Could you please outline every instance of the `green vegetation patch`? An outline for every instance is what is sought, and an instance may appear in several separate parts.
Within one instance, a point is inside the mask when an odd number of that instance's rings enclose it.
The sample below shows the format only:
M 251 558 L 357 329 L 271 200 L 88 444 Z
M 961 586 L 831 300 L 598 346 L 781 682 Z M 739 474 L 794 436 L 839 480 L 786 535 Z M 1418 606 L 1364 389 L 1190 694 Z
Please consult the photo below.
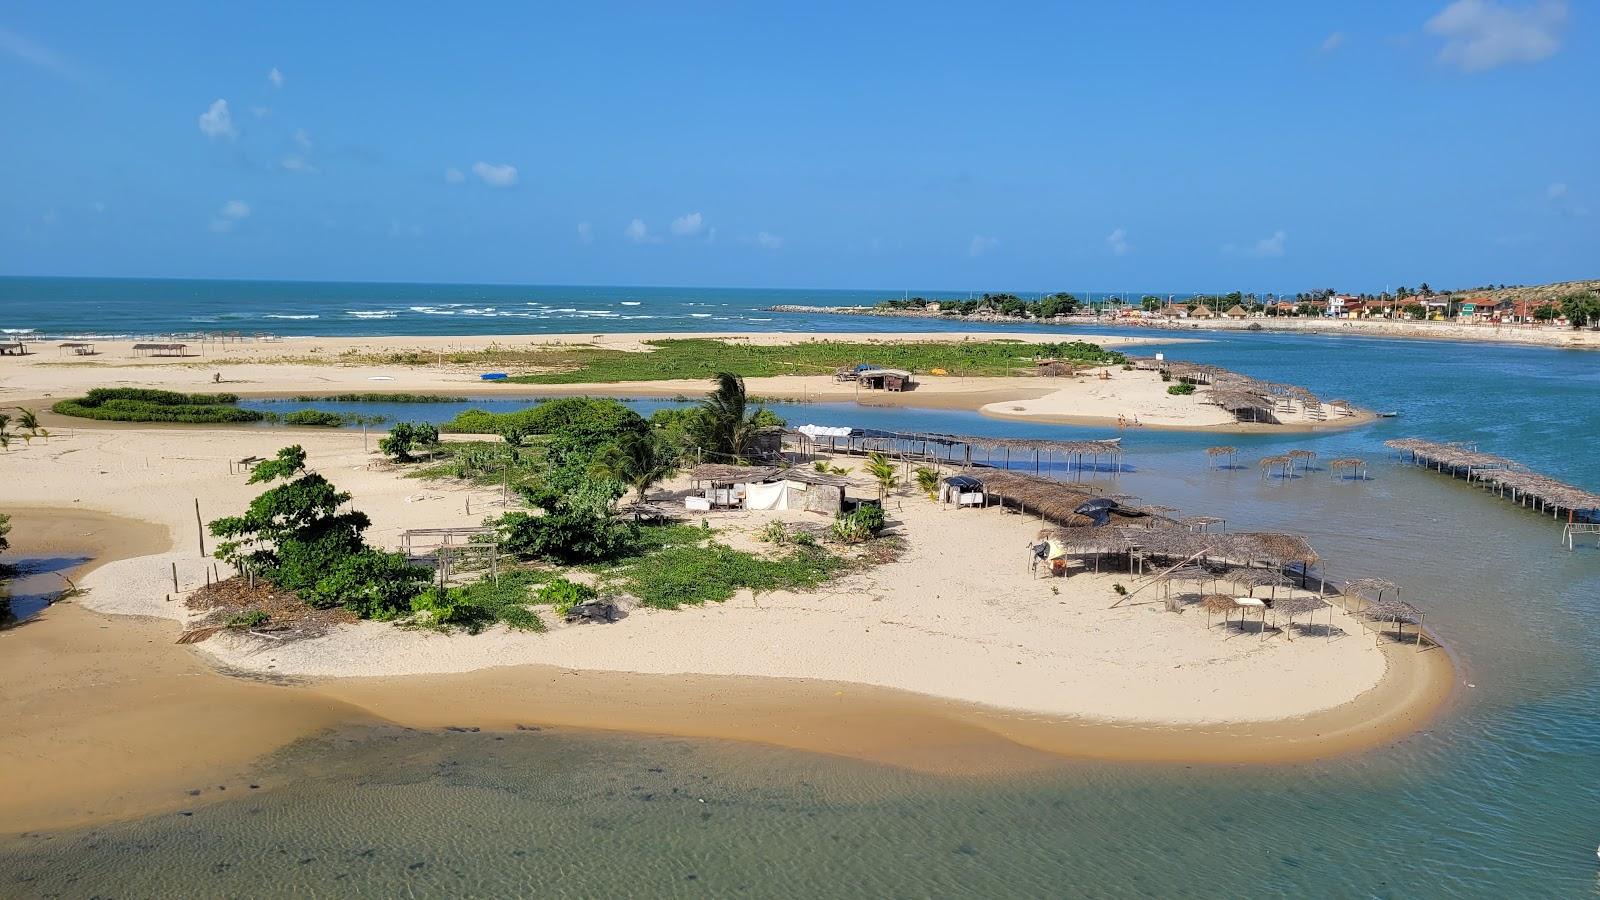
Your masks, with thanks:
M 523 383 L 564 384 L 680 379 L 707 380 L 724 371 L 747 377 L 830 374 L 840 367 L 865 363 L 924 372 L 937 367 L 958 375 L 1005 375 L 1044 359 L 1115 365 L 1125 361 L 1124 355 L 1087 342 L 1031 344 L 1003 341 L 875 343 L 836 341 L 821 341 L 779 346 L 761 346 L 698 338 L 648 341 L 653 351 L 644 353 L 589 347 L 553 348 L 535 353 L 529 363 L 552 371 L 514 376 L 506 381 Z
M 651 554 L 621 571 L 621 583 L 624 589 L 649 607 L 675 609 L 686 604 L 698 605 L 729 600 L 739 589 L 748 588 L 758 594 L 778 590 L 807 590 L 820 586 L 849 567 L 850 563 L 817 547 L 799 546 L 779 556 L 767 558 L 712 542 L 705 544 L 671 546 Z
M 274 414 L 268 414 L 270 419 L 280 421 L 284 424 L 295 426 L 306 426 L 335 428 L 349 425 L 380 424 L 386 420 L 383 416 L 363 414 L 341 413 L 320 410 L 306 409 L 292 412 L 279 417 Z
M 512 629 L 540 633 L 546 631 L 547 625 L 528 605 L 542 602 L 533 589 L 550 581 L 553 577 L 550 573 L 529 569 L 518 569 L 502 573 L 496 578 L 485 577 L 464 586 L 450 588 L 442 592 L 436 587 L 426 590 L 411 603 L 414 611 L 427 614 L 432 624 L 440 626 L 457 626 L 475 635 L 496 622 L 502 622 Z
M 151 389 L 129 388 L 95 388 L 82 397 L 59 401 L 51 407 L 56 414 L 106 421 L 138 422 L 233 423 L 260 422 L 268 417 L 262 412 L 237 407 L 238 397 L 232 394 L 187 394 Z

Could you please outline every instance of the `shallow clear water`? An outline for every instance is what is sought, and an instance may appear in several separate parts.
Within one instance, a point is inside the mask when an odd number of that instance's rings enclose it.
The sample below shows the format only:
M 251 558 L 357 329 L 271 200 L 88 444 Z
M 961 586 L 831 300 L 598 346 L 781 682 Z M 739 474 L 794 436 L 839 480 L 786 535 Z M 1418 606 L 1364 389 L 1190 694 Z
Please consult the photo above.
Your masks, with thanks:
M 1400 582 L 1462 662 L 1460 697 L 1449 715 L 1425 732 L 1360 756 L 1295 766 L 1199 767 L 1065 763 L 1056 771 L 993 783 L 940 779 L 806 754 L 722 743 L 542 732 L 506 735 L 367 731 L 300 745 L 266 764 L 297 776 L 293 786 L 170 815 L 83 832 L 0 840 L 0 894 L 340 894 L 816 895 L 1513 897 L 1600 896 L 1600 549 L 1561 550 L 1557 523 L 1451 480 L 1393 461 L 1380 441 L 1402 435 L 1471 441 L 1593 490 L 1600 482 L 1583 442 L 1600 430 L 1600 356 L 1547 349 L 1249 333 L 1166 349 L 1169 355 L 1209 362 L 1402 414 L 1369 427 L 1327 434 L 1226 436 L 1129 429 L 1127 471 L 1095 474 L 1151 501 L 1228 517 L 1230 526 L 1307 532 L 1337 580 L 1372 574 Z M 1115 431 L 1005 422 L 973 414 L 815 404 L 780 407 L 790 421 L 997 434 L 1111 435 Z M 1285 481 L 1261 479 L 1254 470 L 1209 471 L 1202 448 L 1221 441 L 1241 447 L 1241 463 L 1294 446 L 1371 461 L 1371 481 L 1340 481 L 1319 470 Z M 398 417 L 415 418 L 430 407 L 407 407 Z

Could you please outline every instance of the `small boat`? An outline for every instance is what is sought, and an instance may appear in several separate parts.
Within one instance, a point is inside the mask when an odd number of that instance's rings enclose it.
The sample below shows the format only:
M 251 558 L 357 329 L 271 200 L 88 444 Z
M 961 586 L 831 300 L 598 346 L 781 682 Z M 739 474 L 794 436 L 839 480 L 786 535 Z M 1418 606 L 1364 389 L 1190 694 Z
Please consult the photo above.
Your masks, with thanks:
M 1395 418 L 1400 414 L 1396 411 L 1376 411 L 1376 416 L 1380 418 Z
M 480 375 L 480 379 L 484 381 L 490 381 L 503 380 L 508 377 L 506 373 L 484 373 Z

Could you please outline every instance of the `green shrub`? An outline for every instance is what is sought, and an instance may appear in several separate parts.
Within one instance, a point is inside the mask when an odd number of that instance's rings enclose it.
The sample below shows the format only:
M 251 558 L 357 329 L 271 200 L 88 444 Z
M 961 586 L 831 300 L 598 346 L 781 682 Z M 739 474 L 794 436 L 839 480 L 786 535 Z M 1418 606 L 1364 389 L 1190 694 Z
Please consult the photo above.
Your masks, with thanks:
M 296 402 L 360 402 L 417 404 L 428 403 L 448 403 L 467 402 L 469 398 L 461 397 L 427 394 L 365 392 L 328 395 L 299 395 L 293 398 Z
M 367 548 L 333 563 L 325 575 L 318 579 L 305 598 L 310 605 L 320 607 L 342 606 L 363 618 L 390 619 L 411 608 L 411 601 L 428 582 L 431 576 L 428 569 L 412 565 L 402 554 Z
M 779 546 L 787 544 L 791 538 L 789 532 L 782 522 L 776 521 L 770 521 L 757 535 L 759 540 Z
M 781 590 L 803 590 L 816 587 L 840 572 L 846 565 L 844 561 L 818 549 L 797 548 L 777 559 L 766 559 L 713 542 L 706 546 L 682 546 L 669 548 L 629 566 L 624 582 L 625 588 L 647 606 L 673 610 L 682 605 L 725 601 L 742 587 L 759 593 Z
M 379 440 L 378 445 L 381 452 L 395 461 L 403 463 L 415 461 L 412 451 L 417 447 L 438 443 L 439 433 L 436 427 L 427 423 L 402 422 L 396 424 L 385 437 Z
M 1171 384 L 1167 388 L 1167 393 L 1171 395 L 1176 395 L 1180 396 L 1193 394 L 1196 390 L 1195 385 L 1188 383 Z
M 263 413 L 237 407 L 238 396 L 231 394 L 184 394 L 162 390 L 131 388 L 95 388 L 82 397 L 58 401 L 51 407 L 56 414 L 105 421 L 145 422 L 175 422 L 213 424 L 259 422 L 268 417 Z
M 264 610 L 256 609 L 240 613 L 230 617 L 225 624 L 227 628 L 244 630 L 258 627 L 269 622 L 271 617 Z
M 575 607 L 593 600 L 598 596 L 598 592 L 591 586 L 569 580 L 563 577 L 555 579 L 542 587 L 537 596 L 537 603 L 551 605 L 556 614 L 564 617 Z
M 532 600 L 529 593 L 531 587 L 541 583 L 550 576 L 543 573 L 527 570 L 515 570 L 501 574 L 498 578 L 484 578 L 466 585 L 442 591 L 434 585 L 411 601 L 411 609 L 436 625 L 461 627 L 471 633 L 477 633 L 498 620 L 514 630 L 541 632 L 546 630 L 545 622 L 527 606 Z
M 283 418 L 284 424 L 299 426 L 330 427 L 339 427 L 345 424 L 346 419 L 343 415 L 336 413 L 310 409 L 305 409 L 286 414 Z

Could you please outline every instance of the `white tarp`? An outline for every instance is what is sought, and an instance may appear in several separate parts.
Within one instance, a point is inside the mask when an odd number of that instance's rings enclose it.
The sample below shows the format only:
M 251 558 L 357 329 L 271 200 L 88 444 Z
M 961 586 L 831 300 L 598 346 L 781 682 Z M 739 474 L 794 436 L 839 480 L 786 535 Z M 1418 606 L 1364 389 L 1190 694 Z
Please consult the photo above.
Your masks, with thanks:
M 850 437 L 851 428 L 840 426 L 823 426 L 811 424 L 801 425 L 797 430 L 812 439 L 836 437 Z
M 745 502 L 745 508 L 752 510 L 788 510 L 787 496 L 788 490 L 786 482 L 776 482 L 764 484 L 750 484 L 746 487 Z

